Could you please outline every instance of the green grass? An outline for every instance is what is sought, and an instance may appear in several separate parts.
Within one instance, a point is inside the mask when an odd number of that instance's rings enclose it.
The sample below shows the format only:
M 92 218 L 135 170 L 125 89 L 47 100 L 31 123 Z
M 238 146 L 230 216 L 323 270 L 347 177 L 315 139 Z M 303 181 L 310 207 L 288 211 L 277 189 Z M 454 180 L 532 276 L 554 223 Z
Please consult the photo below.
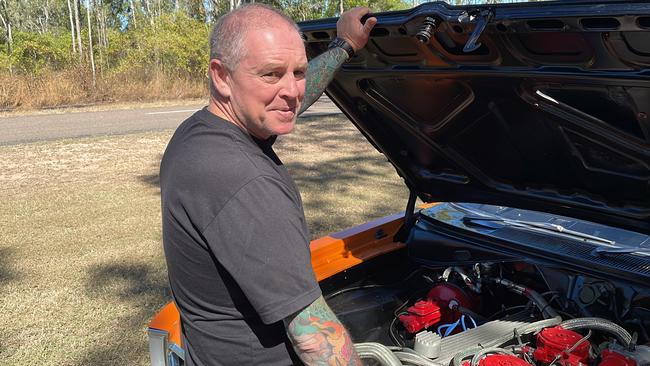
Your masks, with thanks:
M 148 321 L 162 305 L 170 300 L 161 243 L 158 174 L 159 160 L 173 131 L 164 131 L 117 136 L 84 138 L 0 147 L 0 318 L 0 359 L 7 365 L 145 365 L 149 363 L 145 331 Z M 312 236 L 317 237 L 404 209 L 407 197 L 406 189 L 390 164 L 342 117 L 302 118 L 296 133 L 278 139 L 276 150 L 300 187 Z

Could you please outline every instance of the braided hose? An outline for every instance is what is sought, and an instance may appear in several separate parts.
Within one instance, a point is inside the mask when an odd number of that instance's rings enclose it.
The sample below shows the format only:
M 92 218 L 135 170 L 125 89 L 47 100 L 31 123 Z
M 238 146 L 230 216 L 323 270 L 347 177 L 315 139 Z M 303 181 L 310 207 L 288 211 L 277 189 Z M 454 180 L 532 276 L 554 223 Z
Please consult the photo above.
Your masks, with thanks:
M 626 349 L 630 349 L 634 347 L 632 340 L 632 337 L 629 332 L 620 326 L 606 319 L 594 317 L 588 317 L 586 318 L 579 318 L 567 320 L 560 324 L 561 327 L 568 330 L 579 329 L 584 329 L 597 330 L 607 332 L 615 336 L 622 344 Z
M 477 366 L 482 357 L 486 355 L 491 353 L 494 354 L 494 353 L 510 355 L 515 356 L 512 352 L 503 348 L 495 347 L 491 347 L 489 348 L 485 348 L 481 350 L 475 354 L 474 355 L 471 361 L 471 366 Z
M 400 360 L 394 355 L 392 351 L 385 346 L 379 343 L 373 342 L 368 342 L 364 343 L 358 343 L 354 345 L 356 351 L 360 358 L 365 359 L 373 359 L 377 361 L 384 366 L 403 366 Z
M 399 347 L 389 347 L 397 357 L 399 360 L 408 365 L 423 366 L 447 366 L 437 362 L 425 357 L 411 348 Z

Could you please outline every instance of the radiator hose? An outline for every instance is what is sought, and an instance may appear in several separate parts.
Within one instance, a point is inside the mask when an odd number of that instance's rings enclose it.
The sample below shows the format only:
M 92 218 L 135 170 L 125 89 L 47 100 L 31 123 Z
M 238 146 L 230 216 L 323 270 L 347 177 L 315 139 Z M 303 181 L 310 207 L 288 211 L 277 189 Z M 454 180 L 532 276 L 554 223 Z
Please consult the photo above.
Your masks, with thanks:
M 579 318 L 567 320 L 560 324 L 561 327 L 568 330 L 579 329 L 589 329 L 607 332 L 615 336 L 622 344 L 626 349 L 630 350 L 634 348 L 632 337 L 629 332 L 620 326 L 606 319 L 594 317 L 586 317 L 584 318 Z

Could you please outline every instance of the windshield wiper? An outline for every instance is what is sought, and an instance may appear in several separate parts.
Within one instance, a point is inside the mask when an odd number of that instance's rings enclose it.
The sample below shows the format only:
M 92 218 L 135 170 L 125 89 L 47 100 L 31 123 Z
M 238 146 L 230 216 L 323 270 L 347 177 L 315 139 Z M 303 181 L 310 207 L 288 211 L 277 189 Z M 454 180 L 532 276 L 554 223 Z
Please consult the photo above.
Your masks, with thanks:
M 650 255 L 650 248 L 630 247 L 596 247 L 591 253 L 592 255 L 597 256 L 607 255 L 626 254 L 640 253 L 643 254 Z
M 489 216 L 473 216 L 467 215 L 462 218 L 463 223 L 470 225 L 477 225 L 493 229 L 498 229 L 504 227 L 511 227 L 535 232 L 545 234 L 549 234 L 581 241 L 585 242 L 589 242 L 601 245 L 603 244 L 612 246 L 616 244 L 615 241 L 606 239 L 576 231 L 568 229 L 561 225 L 548 223 L 508 219 Z

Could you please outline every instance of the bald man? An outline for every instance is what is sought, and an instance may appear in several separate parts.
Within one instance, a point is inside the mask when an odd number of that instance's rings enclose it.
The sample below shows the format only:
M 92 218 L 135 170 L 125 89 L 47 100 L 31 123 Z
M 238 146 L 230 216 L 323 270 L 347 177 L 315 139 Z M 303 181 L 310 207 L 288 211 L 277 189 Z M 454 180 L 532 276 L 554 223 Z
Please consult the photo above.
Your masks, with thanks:
M 287 365 L 294 364 L 321 365 L 361 365 L 348 333 L 324 301 L 311 266 L 309 246 L 310 237 L 305 219 L 300 195 L 292 179 L 272 147 L 277 136 L 292 132 L 298 115 L 320 96 L 338 68 L 356 51 L 365 46 L 376 19 L 371 17 L 362 24 L 359 20 L 370 11 L 366 8 L 355 8 L 343 14 L 337 24 L 338 37 L 326 52 L 308 63 L 303 42 L 297 26 L 290 18 L 269 6 L 255 3 L 240 7 L 219 19 L 211 35 L 211 58 L 209 67 L 211 94 L 209 105 L 182 123 L 170 141 L 163 158 L 160 173 L 162 204 L 163 240 L 171 289 L 181 316 L 186 365 Z

